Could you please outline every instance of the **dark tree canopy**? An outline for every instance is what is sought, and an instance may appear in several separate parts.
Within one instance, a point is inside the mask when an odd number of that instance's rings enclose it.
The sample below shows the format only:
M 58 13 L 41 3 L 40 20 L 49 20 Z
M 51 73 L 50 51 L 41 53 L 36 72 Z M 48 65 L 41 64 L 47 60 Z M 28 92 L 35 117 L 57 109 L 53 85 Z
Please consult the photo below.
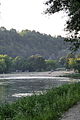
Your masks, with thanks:
M 47 6 L 48 4 L 48 9 L 47 7 L 46 13 L 54 14 L 54 13 L 64 10 L 66 13 L 67 11 L 68 17 L 69 15 L 69 20 L 66 22 L 67 24 L 66 30 L 70 32 L 71 34 L 71 38 L 70 38 L 66 41 L 70 41 L 72 43 L 73 47 L 73 49 L 75 49 L 79 48 L 80 44 L 80 0 L 48 0 L 46 3 Z

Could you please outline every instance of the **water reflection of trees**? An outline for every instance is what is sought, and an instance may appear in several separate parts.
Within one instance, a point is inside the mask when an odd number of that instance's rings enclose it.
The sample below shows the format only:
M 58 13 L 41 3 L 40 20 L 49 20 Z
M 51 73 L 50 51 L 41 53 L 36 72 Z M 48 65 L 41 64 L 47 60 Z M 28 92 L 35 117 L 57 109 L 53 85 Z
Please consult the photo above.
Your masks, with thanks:
M 7 96 L 6 91 L 6 86 L 5 85 L 1 85 L 0 88 L 0 103 L 6 102 L 5 97 Z

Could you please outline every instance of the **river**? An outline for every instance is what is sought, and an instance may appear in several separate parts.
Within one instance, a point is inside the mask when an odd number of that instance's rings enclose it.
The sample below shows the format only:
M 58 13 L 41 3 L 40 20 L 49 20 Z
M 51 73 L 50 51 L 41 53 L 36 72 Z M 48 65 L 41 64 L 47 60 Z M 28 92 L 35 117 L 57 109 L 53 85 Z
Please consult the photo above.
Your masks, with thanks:
M 11 102 L 12 102 L 20 98 L 20 97 L 29 95 L 29 96 L 33 94 L 34 93 L 40 93 L 44 91 L 52 88 L 57 87 L 63 84 L 70 83 L 74 82 L 75 80 L 73 79 L 61 77 L 57 77 L 59 76 L 56 77 L 56 73 L 55 74 L 48 72 L 44 72 L 43 74 L 40 72 L 36 73 L 37 72 L 33 73 L 26 73 L 10 74 L 1 74 L 0 77 L 0 103 Z M 59 74 L 61 72 L 58 72 L 58 76 Z

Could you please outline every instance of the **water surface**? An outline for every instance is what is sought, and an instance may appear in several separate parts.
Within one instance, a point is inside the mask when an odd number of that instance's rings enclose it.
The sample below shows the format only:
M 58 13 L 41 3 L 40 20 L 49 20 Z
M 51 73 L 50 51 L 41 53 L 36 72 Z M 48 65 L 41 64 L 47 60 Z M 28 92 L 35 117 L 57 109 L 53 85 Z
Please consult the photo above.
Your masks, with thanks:
M 39 76 L 35 77 L 37 76 L 29 77 L 31 76 L 25 77 L 21 77 L 21 76 L 19 77 L 4 77 L 6 78 L 2 77 L 0 79 L 0 103 L 9 102 L 16 101 L 14 100 L 18 99 L 23 96 L 32 95 L 34 93 L 38 92 L 38 93 L 49 89 L 52 88 L 59 86 L 63 84 L 70 83 L 74 81 L 68 78 L 60 77 L 45 77 Z

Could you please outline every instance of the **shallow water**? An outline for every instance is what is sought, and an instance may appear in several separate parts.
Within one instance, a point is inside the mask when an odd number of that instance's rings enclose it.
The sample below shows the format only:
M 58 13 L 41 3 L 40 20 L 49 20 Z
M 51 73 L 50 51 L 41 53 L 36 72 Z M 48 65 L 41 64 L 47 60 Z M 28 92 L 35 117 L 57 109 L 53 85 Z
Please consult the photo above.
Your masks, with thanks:
M 15 101 L 15 100 L 20 98 L 20 97 L 29 95 L 29 96 L 33 94 L 34 93 L 38 93 L 49 89 L 52 88 L 59 86 L 63 84 L 70 83 L 74 81 L 75 80 L 70 80 L 69 78 L 59 77 L 41 77 L 43 76 L 39 77 L 23 77 L 19 76 L 21 77 L 11 77 L 7 78 L 9 77 L 2 78 L 4 77 L 0 78 L 0 103 L 9 102 Z

